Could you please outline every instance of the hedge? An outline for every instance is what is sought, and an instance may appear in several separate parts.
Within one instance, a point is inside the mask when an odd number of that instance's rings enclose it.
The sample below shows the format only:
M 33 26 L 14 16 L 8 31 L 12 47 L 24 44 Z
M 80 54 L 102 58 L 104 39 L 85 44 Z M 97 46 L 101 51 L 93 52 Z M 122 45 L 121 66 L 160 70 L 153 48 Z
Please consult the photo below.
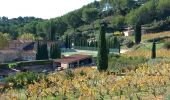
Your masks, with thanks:
M 53 61 L 51 60 L 39 60 L 35 61 L 24 61 L 13 63 L 0 64 L 0 69 L 7 69 L 12 66 L 10 66 L 12 64 L 17 66 L 13 66 L 14 67 L 18 66 L 17 67 L 29 66 L 42 65 L 52 65 L 53 63 Z

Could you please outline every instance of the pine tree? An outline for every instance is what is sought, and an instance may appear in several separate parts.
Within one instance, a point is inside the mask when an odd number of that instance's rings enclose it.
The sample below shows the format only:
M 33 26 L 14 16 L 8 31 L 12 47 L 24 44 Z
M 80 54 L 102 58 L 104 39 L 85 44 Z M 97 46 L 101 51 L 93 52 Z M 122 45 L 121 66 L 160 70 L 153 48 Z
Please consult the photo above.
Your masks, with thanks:
M 135 32 L 135 43 L 138 44 L 141 42 L 141 26 L 140 19 L 136 22 L 134 30 Z
M 156 57 L 156 45 L 155 41 L 153 41 L 152 50 L 152 57 L 150 58 L 155 59 Z
M 106 71 L 108 67 L 108 56 L 107 47 L 105 35 L 106 25 L 106 23 L 102 23 L 100 29 L 100 31 L 98 41 L 98 49 L 97 62 L 97 66 L 99 71 Z

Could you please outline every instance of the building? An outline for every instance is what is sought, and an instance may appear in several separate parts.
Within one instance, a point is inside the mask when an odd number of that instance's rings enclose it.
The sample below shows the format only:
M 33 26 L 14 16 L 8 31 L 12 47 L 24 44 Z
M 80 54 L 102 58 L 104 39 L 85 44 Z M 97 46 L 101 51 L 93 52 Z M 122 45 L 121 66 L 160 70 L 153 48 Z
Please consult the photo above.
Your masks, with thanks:
M 60 68 L 65 69 L 70 68 L 74 68 L 82 66 L 86 66 L 90 64 L 92 64 L 93 60 L 92 62 L 92 56 L 90 55 L 85 55 L 78 54 L 70 56 L 66 57 L 62 57 L 64 58 L 54 60 L 53 65 L 53 66 L 55 69 Z
M 21 56 L 22 60 L 27 61 L 31 61 L 36 60 L 36 51 L 34 50 L 29 50 L 27 51 L 22 51 Z
M 25 46 L 33 42 L 32 40 L 23 40 L 19 39 L 17 40 L 13 40 L 9 41 L 9 43 L 8 48 L 5 49 L 18 49 L 18 50 L 23 48 Z
M 28 61 L 35 60 L 36 58 L 36 54 L 35 50 L 36 52 L 35 44 L 37 43 L 29 41 L 27 40 L 28 41 L 17 40 L 13 40 L 9 42 L 9 44 L 8 48 L 4 49 L 5 50 L 0 50 L 0 63 L 5 63 L 15 61 L 21 60 Z
M 124 36 L 130 36 L 134 35 L 135 31 L 134 33 L 134 29 L 131 28 L 133 27 L 129 27 L 124 29 L 126 30 L 123 32 Z M 146 27 L 141 26 L 141 34 L 147 34 Z
M 134 34 L 134 30 L 130 27 L 129 27 L 127 28 L 126 28 L 124 32 L 123 31 L 124 36 L 132 36 Z
M 19 52 L 16 50 L 0 50 L 0 63 L 10 62 L 15 61 L 18 59 Z

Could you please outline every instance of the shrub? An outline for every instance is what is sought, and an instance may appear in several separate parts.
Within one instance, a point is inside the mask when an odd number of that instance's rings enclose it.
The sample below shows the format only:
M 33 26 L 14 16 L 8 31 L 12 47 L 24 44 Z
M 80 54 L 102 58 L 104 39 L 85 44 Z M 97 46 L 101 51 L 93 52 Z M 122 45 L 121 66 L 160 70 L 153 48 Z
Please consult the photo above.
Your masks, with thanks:
M 125 39 L 122 44 L 127 46 L 129 48 L 133 47 L 135 43 L 131 40 L 129 39 Z
M 113 54 L 110 54 L 109 57 L 109 71 L 117 73 L 121 73 L 123 70 L 124 69 L 136 69 L 138 65 L 139 66 L 141 64 L 145 63 L 147 60 L 146 58 L 142 57 L 131 57 L 121 56 Z
M 37 60 L 39 61 L 34 61 L 22 62 L 18 62 L 18 65 L 19 67 L 26 66 L 41 65 L 52 65 L 52 60 Z
M 170 48 L 170 42 L 166 42 L 163 47 L 164 47 L 164 48 L 169 50 Z
M 115 37 L 116 36 L 123 36 L 123 32 L 121 32 L 117 31 L 113 33 Z
M 79 76 L 83 76 L 86 75 L 86 71 L 85 73 L 82 69 L 79 74 L 81 75 Z
M 18 73 L 15 75 L 9 75 L 5 80 L 7 84 L 11 84 L 13 88 L 23 88 L 28 85 L 31 84 L 36 83 L 34 82 L 38 81 L 38 75 L 36 73 L 30 72 L 20 72 L 22 73 Z
M 74 78 L 74 72 L 70 69 L 66 69 L 64 72 L 66 79 L 70 79 Z

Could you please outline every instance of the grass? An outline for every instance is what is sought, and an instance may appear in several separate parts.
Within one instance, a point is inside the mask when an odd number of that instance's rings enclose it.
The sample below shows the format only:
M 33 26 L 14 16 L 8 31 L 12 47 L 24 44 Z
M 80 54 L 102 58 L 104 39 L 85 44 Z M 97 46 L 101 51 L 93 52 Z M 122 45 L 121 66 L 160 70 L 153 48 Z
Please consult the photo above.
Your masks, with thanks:
M 143 35 L 142 38 L 143 41 L 146 40 L 159 37 L 166 36 L 170 36 L 170 31 L 166 31 L 166 32 L 155 33 L 147 34 Z
M 165 36 L 170 36 L 170 31 L 165 31 L 167 32 L 154 33 L 150 33 L 142 35 L 142 42 L 146 40 L 155 38 Z M 133 41 L 134 41 L 134 36 L 128 36 L 130 37 L 126 37 L 128 38 Z

